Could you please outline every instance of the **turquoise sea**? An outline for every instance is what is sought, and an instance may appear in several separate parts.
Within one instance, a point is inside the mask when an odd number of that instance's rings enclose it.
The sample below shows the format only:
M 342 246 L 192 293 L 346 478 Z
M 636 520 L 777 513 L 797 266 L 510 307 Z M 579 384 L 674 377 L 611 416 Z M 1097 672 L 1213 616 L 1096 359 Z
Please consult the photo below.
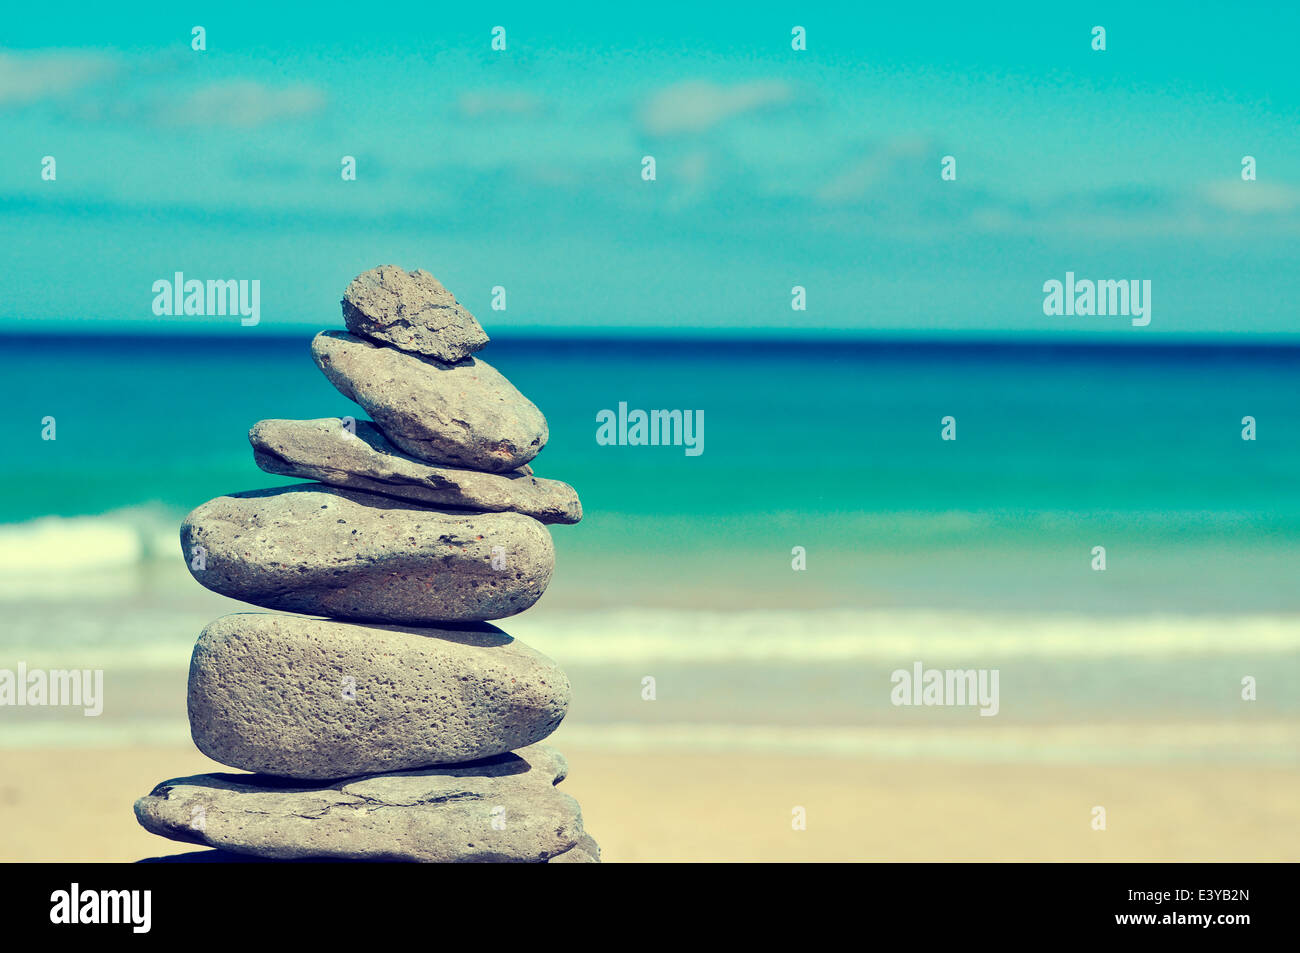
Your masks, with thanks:
M 593 339 L 500 338 L 482 352 L 545 412 L 552 436 L 534 469 L 577 487 L 587 513 L 581 525 L 552 527 L 558 562 L 552 586 L 537 607 L 500 625 L 561 661 L 574 679 L 575 706 L 562 731 L 591 743 L 787 746 L 801 750 L 1022 757 L 1213 757 L 1295 760 L 1300 738 L 1300 347 L 1153 345 Z M 176 532 L 182 514 L 216 494 L 289 482 L 256 469 L 245 433 L 259 418 L 361 415 L 313 366 L 306 336 L 248 335 L 224 337 L 9 336 L 0 339 L 7 370 L 0 536 L 0 658 L 105 666 L 117 676 L 123 731 L 184 736 L 182 675 L 192 640 L 208 619 L 245 607 L 201 589 L 182 568 Z M 943 711 L 898 735 L 914 712 L 889 705 L 889 671 L 914 663 L 1002 669 L 1001 715 L 973 741 L 970 711 Z M 628 407 L 704 411 L 704 450 L 597 445 L 597 412 Z M 106 737 L 106 727 L 27 712 L 25 743 L 51 743 L 50 731 Z M 641 680 L 655 674 L 663 704 L 644 705 Z M 1259 702 L 1242 704 L 1241 676 L 1259 678 Z M 943 417 L 956 418 L 956 441 L 940 439 Z M 1106 547 L 1106 571 L 1093 571 L 1093 547 Z M 1242 440 L 1244 416 L 1256 419 L 1257 440 Z M 56 418 L 56 440 L 41 439 L 44 417 Z M 793 548 L 804 547 L 807 569 L 792 570 Z
M 590 599 L 742 607 L 806 598 L 819 604 L 1227 611 L 1300 608 L 1295 562 L 1300 522 L 1300 348 L 1266 347 L 942 344 L 506 339 L 482 352 L 545 411 L 552 437 L 534 467 L 579 489 L 588 515 L 581 526 L 554 530 L 563 558 L 579 562 Z M 174 517 L 220 493 L 294 481 L 261 473 L 254 465 L 245 432 L 259 418 L 361 415 L 314 369 L 307 337 L 0 337 L 7 359 L 0 522 L 11 525 L 45 516 L 94 516 L 135 507 Z M 629 408 L 700 410 L 704 416 L 704 453 L 692 458 L 679 447 L 599 446 L 595 439 L 598 410 Z M 809 570 L 799 576 L 789 568 L 792 546 L 806 547 Z M 1108 571 L 1091 573 L 1091 548 L 1107 547 Z M 940 440 L 941 417 L 955 417 L 957 440 Z M 1243 416 L 1257 420 L 1257 440 L 1241 440 Z M 56 418 L 56 441 L 41 440 L 45 416 Z

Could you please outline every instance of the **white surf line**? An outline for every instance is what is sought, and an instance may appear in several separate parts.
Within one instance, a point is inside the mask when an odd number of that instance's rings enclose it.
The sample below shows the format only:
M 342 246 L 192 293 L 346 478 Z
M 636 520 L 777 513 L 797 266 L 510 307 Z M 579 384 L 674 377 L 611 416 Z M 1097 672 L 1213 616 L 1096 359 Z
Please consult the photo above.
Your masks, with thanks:
M 625 753 L 637 752 L 739 754 L 998 763 L 1053 763 L 1242 761 L 1300 765 L 1300 722 L 1101 723 L 1097 724 L 990 726 L 988 719 L 968 727 L 795 727 L 714 723 L 657 725 L 638 723 L 583 724 L 567 722 L 544 743 L 596 752 Z M 185 719 L 96 726 L 73 721 L 0 726 L 0 750 L 192 746 Z
M 159 747 L 192 746 L 188 721 L 183 719 L 154 720 L 144 722 L 101 722 L 97 725 L 87 725 L 72 721 L 47 721 L 14 724 L 0 721 L 0 750 L 43 748 L 60 749 L 77 748 L 100 749 L 118 749 L 128 747 Z
M 1211 656 L 1247 652 L 1300 654 L 1300 616 L 1151 616 L 1107 617 L 839 610 L 804 612 L 710 612 L 653 610 L 622 610 L 590 613 L 540 613 L 502 622 L 507 631 L 567 665 L 633 663 L 649 660 L 806 662 L 910 658 L 1074 658 Z
M 502 629 L 569 667 L 675 661 L 696 663 L 779 662 L 784 665 L 852 661 L 1033 659 L 1184 658 L 1238 655 L 1242 653 L 1300 654 L 1300 615 L 1103 617 L 1037 614 L 1025 615 L 910 610 L 722 611 L 626 609 L 620 610 L 536 612 L 500 621 Z M 94 644 L 52 647 L 47 638 L 55 619 L 35 616 L 10 623 L 11 645 L 0 644 L 0 667 L 23 659 L 30 667 L 52 668 L 155 669 L 187 668 L 192 647 L 191 638 L 137 642 L 140 620 L 109 618 L 86 626 Z M 196 609 L 169 614 L 166 610 L 150 614 L 145 622 L 153 627 L 199 631 L 213 615 Z
M 649 725 L 630 723 L 602 725 L 562 725 L 551 743 L 605 751 L 637 751 L 731 753 L 741 752 L 834 757 L 989 762 L 1071 762 L 1241 760 L 1300 764 L 1300 724 L 1289 722 L 1254 723 L 1019 725 L 971 728 L 881 728 L 758 726 L 718 724 Z
M 78 669 L 103 669 L 110 683 L 115 673 L 148 672 L 180 672 L 183 680 L 188 670 L 193 649 L 192 638 L 190 644 L 152 645 L 117 648 L 96 646 L 74 649 L 11 649 L 0 646 L 0 668 L 13 668 L 18 661 L 24 662 L 29 670 L 38 668 L 49 670 Z M 194 627 L 193 637 L 197 637 L 203 626 Z

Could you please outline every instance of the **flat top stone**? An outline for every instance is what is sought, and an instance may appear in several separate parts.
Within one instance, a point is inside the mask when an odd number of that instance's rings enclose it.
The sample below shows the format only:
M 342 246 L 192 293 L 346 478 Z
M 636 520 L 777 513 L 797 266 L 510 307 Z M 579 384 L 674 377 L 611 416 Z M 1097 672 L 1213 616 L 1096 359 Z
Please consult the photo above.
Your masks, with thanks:
M 408 272 L 395 265 L 384 265 L 361 274 L 348 285 L 341 303 L 344 320 L 350 332 L 382 341 L 404 350 L 452 363 L 462 360 L 488 343 L 489 339 L 478 322 L 432 274 L 420 269 Z
M 548 584 L 554 565 L 554 549 L 548 529 L 530 517 L 514 512 L 487 513 L 429 508 L 387 497 L 317 483 L 223 495 L 196 508 L 183 520 L 180 537 L 187 564 L 195 579 L 210 590 L 267 608 L 332 616 L 336 618 L 402 623 L 499 619 L 521 612 L 538 600 Z
M 572 487 L 559 481 L 536 478 L 527 467 L 499 474 L 426 463 L 398 449 L 370 421 L 352 421 L 350 426 L 338 417 L 309 420 L 270 419 L 258 422 L 248 433 L 257 465 L 267 472 L 318 480 L 328 484 L 431 504 L 495 512 L 517 511 L 545 523 L 577 523 L 582 517 L 581 503 Z
M 564 856 L 564 861 L 597 859 L 598 849 L 583 829 L 579 804 L 555 787 L 568 771 L 564 758 L 547 745 L 534 745 L 478 762 L 358 778 L 329 784 L 307 784 L 259 775 L 205 774 L 164 781 L 134 804 L 140 825 L 162 836 L 254 856 L 286 860 L 309 858 L 420 862 L 477 861 L 545 862 Z

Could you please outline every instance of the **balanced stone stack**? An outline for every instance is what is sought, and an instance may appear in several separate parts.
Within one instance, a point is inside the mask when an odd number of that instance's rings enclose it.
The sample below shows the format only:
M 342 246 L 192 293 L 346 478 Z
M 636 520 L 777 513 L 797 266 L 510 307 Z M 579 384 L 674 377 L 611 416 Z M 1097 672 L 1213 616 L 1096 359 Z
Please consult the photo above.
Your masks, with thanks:
M 554 550 L 546 524 L 579 522 L 581 505 L 570 485 L 535 477 L 529 464 L 549 438 L 545 417 L 506 378 L 474 354 L 489 341 L 478 322 L 431 274 L 383 265 L 351 282 L 341 303 L 348 332 L 323 331 L 311 344 L 316 364 L 343 395 L 361 405 L 372 419 L 264 420 L 249 432 L 256 462 L 266 472 L 318 481 L 221 496 L 195 509 L 182 524 L 181 543 L 193 576 L 210 590 L 279 612 L 231 614 L 211 623 L 198 638 L 189 670 L 188 707 L 193 740 L 212 759 L 253 774 L 208 774 L 165 781 L 134 805 L 141 825 L 163 836 L 263 858 L 434 861 L 596 862 L 600 850 L 583 829 L 578 803 L 555 787 L 567 773 L 563 756 L 541 742 L 557 728 L 569 706 L 570 682 L 556 663 L 487 623 L 526 610 L 540 598 L 553 572 Z

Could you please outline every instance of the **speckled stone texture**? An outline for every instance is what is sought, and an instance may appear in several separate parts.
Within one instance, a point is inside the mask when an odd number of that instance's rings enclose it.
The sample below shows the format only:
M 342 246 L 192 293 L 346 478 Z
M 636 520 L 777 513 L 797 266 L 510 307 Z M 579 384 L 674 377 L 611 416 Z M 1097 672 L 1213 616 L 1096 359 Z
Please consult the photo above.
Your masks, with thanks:
M 577 493 L 565 482 L 535 478 L 528 467 L 500 475 L 429 464 L 408 455 L 392 446 L 370 421 L 355 421 L 349 428 L 340 417 L 309 420 L 263 419 L 248 432 L 257 465 L 269 473 L 307 478 L 330 484 L 440 506 L 461 507 L 491 512 L 518 511 L 547 524 L 580 522 L 582 512 Z
M 244 770 L 301 779 L 329 779 L 482 759 L 532 744 L 550 735 L 561 722 L 569 706 L 570 682 L 555 662 L 487 623 L 470 623 L 457 628 L 379 627 L 276 614 L 240 613 L 219 618 L 204 629 L 193 650 L 189 677 L 188 708 L 193 741 L 202 752 L 218 762 Z
M 478 322 L 431 273 L 419 269 L 409 272 L 396 265 L 384 265 L 361 274 L 349 284 L 341 302 L 343 317 L 349 331 L 407 351 L 450 363 L 462 360 L 488 343 L 488 337 Z
M 508 472 L 528 463 L 540 452 L 550 435 L 543 414 L 501 374 L 484 361 L 472 357 L 456 364 L 447 364 L 379 345 L 344 332 L 320 332 L 312 343 L 312 354 L 319 368 L 343 395 L 361 405 L 392 444 L 423 461 L 496 473 Z
M 555 565 L 553 545 L 547 527 L 520 513 L 482 513 L 418 508 L 390 498 L 315 483 L 220 496 L 191 511 L 181 526 L 181 544 L 193 578 L 211 590 L 262 607 L 350 620 L 410 623 L 498 620 L 529 608 L 543 594 Z
M 260 775 L 205 774 L 165 781 L 135 803 L 135 813 L 143 827 L 161 836 L 258 858 L 436 862 L 591 862 L 599 860 L 599 849 L 583 828 L 578 802 L 556 788 L 568 769 L 562 755 L 547 746 L 538 745 L 468 764 L 364 777 L 325 785 L 279 780 Z

